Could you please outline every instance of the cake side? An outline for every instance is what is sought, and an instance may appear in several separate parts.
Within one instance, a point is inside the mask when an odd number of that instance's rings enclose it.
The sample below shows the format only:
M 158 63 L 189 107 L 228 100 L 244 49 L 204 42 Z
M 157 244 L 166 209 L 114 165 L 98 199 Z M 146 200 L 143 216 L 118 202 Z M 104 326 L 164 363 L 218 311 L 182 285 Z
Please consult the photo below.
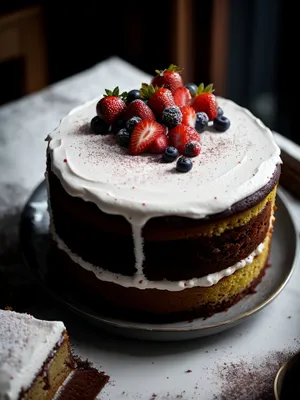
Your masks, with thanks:
M 84 268 L 93 271 L 98 279 L 119 283 L 125 286 L 139 287 L 143 289 L 147 287 L 168 287 L 165 281 L 179 281 L 185 285 L 190 280 L 194 280 L 223 270 L 239 262 L 253 252 L 264 240 L 268 232 L 276 195 L 276 185 L 261 202 L 245 211 L 212 223 L 208 221 L 199 220 L 199 225 L 190 226 L 185 220 L 178 222 L 175 226 L 162 218 L 158 219 L 155 225 L 149 227 L 147 222 L 143 230 L 143 251 L 144 257 L 142 278 L 135 279 L 136 270 L 133 238 L 130 226 L 126 226 L 126 220 L 120 217 L 105 215 L 90 203 L 72 197 L 67 194 L 54 176 L 49 175 L 50 183 L 50 196 L 51 222 L 50 231 L 54 240 L 58 243 L 59 247 L 65 251 Z M 110 251 L 116 243 L 119 250 L 114 252 Z

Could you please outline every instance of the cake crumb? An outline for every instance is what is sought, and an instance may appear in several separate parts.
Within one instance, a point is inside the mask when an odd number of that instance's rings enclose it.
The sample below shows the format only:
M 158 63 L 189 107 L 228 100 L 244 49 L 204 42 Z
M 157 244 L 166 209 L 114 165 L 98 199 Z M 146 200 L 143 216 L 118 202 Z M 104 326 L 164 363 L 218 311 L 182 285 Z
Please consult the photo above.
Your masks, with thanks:
M 191 373 L 193 371 L 189 369 L 184 372 L 188 373 Z

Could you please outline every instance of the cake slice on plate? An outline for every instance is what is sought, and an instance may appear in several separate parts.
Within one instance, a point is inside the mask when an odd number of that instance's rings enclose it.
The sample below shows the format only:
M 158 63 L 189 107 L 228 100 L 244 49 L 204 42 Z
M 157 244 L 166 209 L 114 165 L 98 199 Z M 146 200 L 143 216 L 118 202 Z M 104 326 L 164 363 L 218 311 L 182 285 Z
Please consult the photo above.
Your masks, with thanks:
M 45 400 L 52 399 L 58 389 L 75 367 L 75 362 L 72 356 L 68 333 L 63 322 L 57 321 L 46 321 L 37 319 L 30 315 L 25 313 L 19 313 L 7 310 L 0 310 L 0 400 L 31 399 L 37 400 L 41 399 Z

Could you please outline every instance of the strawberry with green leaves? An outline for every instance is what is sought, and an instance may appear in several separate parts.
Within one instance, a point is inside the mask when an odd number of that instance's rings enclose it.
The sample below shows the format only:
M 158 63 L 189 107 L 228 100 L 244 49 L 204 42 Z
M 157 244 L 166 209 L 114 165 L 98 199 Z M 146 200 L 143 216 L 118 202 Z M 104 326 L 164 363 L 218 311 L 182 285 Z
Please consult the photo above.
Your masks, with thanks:
M 155 71 L 157 75 L 152 79 L 151 83 L 154 87 L 157 86 L 162 87 L 162 86 L 168 89 L 174 94 L 177 88 L 184 86 L 183 85 L 183 81 L 181 75 L 181 69 L 177 66 L 173 64 L 169 64 L 171 65 L 166 69 L 162 70 L 157 70 Z
M 174 106 L 175 104 L 174 99 L 172 93 L 169 89 L 162 87 L 155 86 L 155 88 L 151 83 L 150 85 L 143 83 L 140 91 L 142 99 L 148 100 L 147 105 L 153 110 L 157 117 L 161 118 L 163 110 L 167 107 Z
M 191 105 L 197 113 L 198 112 L 205 112 L 210 120 L 214 120 L 218 115 L 218 109 L 216 98 L 214 94 L 213 95 L 214 90 L 212 84 L 208 85 L 205 87 L 203 83 L 201 83 L 198 88 L 196 92 L 196 96 L 193 99 Z
M 117 87 L 112 91 L 105 89 L 105 93 L 103 97 L 99 100 L 96 106 L 96 111 L 98 116 L 103 119 L 106 123 L 110 125 L 114 123 L 121 115 L 126 108 L 125 99 L 126 101 L 127 92 L 123 92 L 122 94 L 119 94 L 119 87 Z

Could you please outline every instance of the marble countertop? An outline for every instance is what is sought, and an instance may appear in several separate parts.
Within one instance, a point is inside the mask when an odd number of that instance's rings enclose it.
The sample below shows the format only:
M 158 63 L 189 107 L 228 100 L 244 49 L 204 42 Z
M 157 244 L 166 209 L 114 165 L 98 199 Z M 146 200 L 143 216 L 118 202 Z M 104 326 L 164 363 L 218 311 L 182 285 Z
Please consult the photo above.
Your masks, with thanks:
M 151 77 L 117 57 L 112 57 L 86 71 L 51 86 L 40 92 L 0 107 L 0 308 L 9 305 L 20 311 L 27 310 L 37 317 L 63 320 L 68 328 L 75 349 L 83 358 L 87 357 L 112 378 L 99 397 L 106 400 L 131 399 L 148 399 L 255 400 L 273 399 L 270 390 L 276 369 L 284 360 L 300 348 L 300 267 L 299 262 L 291 279 L 278 298 L 254 317 L 233 329 L 210 337 L 184 342 L 162 343 L 151 343 L 115 337 L 87 324 L 83 325 L 82 321 L 49 298 L 30 276 L 24 267 L 18 245 L 18 226 L 20 213 L 29 195 L 44 177 L 45 163 L 46 137 L 58 124 L 60 119 L 72 108 L 92 98 L 102 95 L 105 88 L 112 88 L 119 85 L 121 90 L 129 90 Z M 300 230 L 300 202 L 282 187 L 286 196 L 299 234 Z

